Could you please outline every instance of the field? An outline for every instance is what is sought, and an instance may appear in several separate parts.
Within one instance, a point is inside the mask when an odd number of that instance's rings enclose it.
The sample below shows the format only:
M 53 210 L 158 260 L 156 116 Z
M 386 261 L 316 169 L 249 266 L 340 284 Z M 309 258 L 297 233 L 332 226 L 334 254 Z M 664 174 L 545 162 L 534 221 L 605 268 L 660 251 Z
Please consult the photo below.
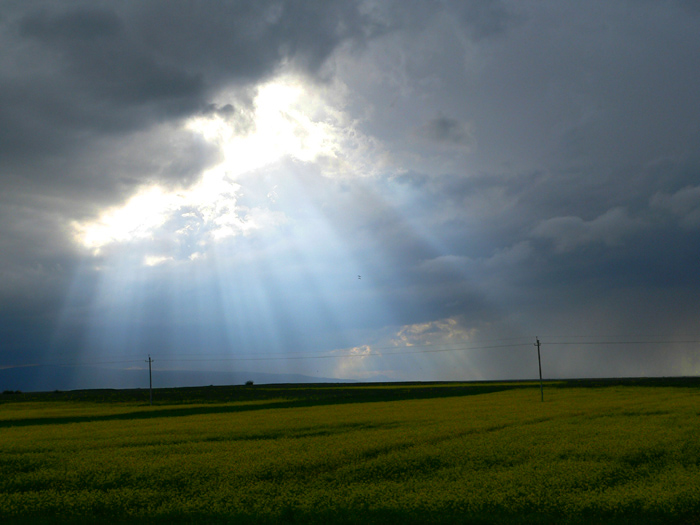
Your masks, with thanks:
M 0 522 L 5 523 L 353 523 L 572 523 L 700 523 L 700 381 L 691 379 L 546 383 L 544 403 L 540 402 L 539 386 L 531 383 L 499 383 L 363 385 L 273 385 L 154 390 L 154 406 L 148 406 L 148 390 L 0 394 Z

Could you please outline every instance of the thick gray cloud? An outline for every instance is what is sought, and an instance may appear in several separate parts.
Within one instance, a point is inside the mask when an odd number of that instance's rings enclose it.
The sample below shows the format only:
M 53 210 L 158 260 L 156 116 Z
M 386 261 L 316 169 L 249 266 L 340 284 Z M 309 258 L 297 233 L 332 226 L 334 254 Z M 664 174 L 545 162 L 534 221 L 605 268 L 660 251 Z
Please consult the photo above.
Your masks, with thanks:
M 66 156 L 80 155 L 94 146 L 94 141 L 106 136 L 123 135 L 210 110 L 210 96 L 223 86 L 231 84 L 255 86 L 256 82 L 271 74 L 285 61 L 305 71 L 314 72 L 339 43 L 362 34 L 365 21 L 354 3 L 262 2 L 238 2 L 226 5 L 207 5 L 190 2 L 150 2 L 146 3 L 78 2 L 51 3 L 29 2 L 17 4 L 5 4 L 1 38 L 6 55 L 0 77 L 0 102 L 5 109 L 1 118 L 3 171 L 18 172 L 25 178 L 41 176 L 47 168 L 37 163 L 48 158 L 52 163 Z M 27 168 L 28 161 L 35 169 Z
M 166 356 L 348 351 L 354 359 L 269 361 L 274 370 L 403 379 L 501 378 L 526 375 L 533 335 L 552 345 L 556 337 L 666 336 L 669 341 L 695 337 L 699 293 L 700 195 L 700 14 L 692 2 L 534 2 L 477 0 L 462 2 L 283 2 L 269 1 L 218 3 L 174 2 L 5 2 L 0 5 L 0 181 L 0 309 L 7 342 L 0 365 L 160 352 Z M 563 345 L 546 354 L 551 375 L 633 375 L 697 373 L 700 367 L 681 343 L 651 349 Z M 96 250 L 80 244 L 75 225 L 91 222 L 155 184 L 172 200 L 150 202 L 138 211 L 154 224 L 138 225 Z M 484 345 L 503 338 L 527 343 L 527 349 L 415 355 L 402 361 L 378 356 L 379 349 L 421 345 Z M 305 94 L 298 106 L 276 108 L 274 124 L 262 122 L 257 98 L 268 81 L 292 77 Z M 234 138 L 249 139 L 262 130 L 269 159 L 246 168 L 246 155 L 260 146 L 248 141 L 234 150 L 184 124 L 196 118 L 218 123 Z M 228 169 L 216 201 L 188 193 L 202 183 L 206 171 Z M 280 88 L 276 101 L 292 95 Z M 113 220 L 129 223 L 128 213 Z
M 471 134 L 468 125 L 451 118 L 443 117 L 438 117 L 426 123 L 420 130 L 420 134 L 434 141 L 457 145 L 468 145 L 471 138 Z

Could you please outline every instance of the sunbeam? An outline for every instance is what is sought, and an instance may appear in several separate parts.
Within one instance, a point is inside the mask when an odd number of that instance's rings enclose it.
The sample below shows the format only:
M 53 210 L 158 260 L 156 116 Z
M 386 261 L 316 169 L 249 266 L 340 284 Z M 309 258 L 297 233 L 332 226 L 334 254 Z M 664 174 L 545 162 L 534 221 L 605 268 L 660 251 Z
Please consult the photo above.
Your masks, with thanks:
M 301 352 L 321 352 L 356 344 L 368 322 L 378 328 L 399 323 L 391 308 L 372 286 L 395 286 L 401 279 L 387 279 L 381 252 L 359 253 L 350 247 L 356 240 L 352 230 L 342 227 L 338 215 L 328 208 L 331 199 L 337 200 L 339 166 L 350 166 L 354 152 L 344 150 L 343 113 L 327 104 L 319 90 L 287 75 L 258 87 L 249 126 L 242 128 L 228 112 L 203 115 L 188 120 L 184 127 L 220 149 L 221 162 L 205 171 L 191 186 L 170 189 L 157 185 L 145 186 L 123 204 L 103 211 L 96 219 L 73 224 L 76 241 L 88 251 L 86 258 L 98 261 L 98 279 L 90 312 L 90 328 L 85 338 L 83 357 L 100 358 L 152 354 L 176 368 L 184 355 L 282 355 Z M 312 366 L 324 376 L 339 377 L 351 370 L 336 362 L 320 366 L 299 361 L 250 363 L 252 371 L 301 374 Z M 345 193 L 343 209 L 356 209 L 358 217 L 371 210 L 373 199 L 366 191 Z M 304 174 L 304 166 L 317 170 L 314 175 Z M 353 278 L 366 270 L 364 282 Z M 339 162 L 317 162 L 323 158 Z

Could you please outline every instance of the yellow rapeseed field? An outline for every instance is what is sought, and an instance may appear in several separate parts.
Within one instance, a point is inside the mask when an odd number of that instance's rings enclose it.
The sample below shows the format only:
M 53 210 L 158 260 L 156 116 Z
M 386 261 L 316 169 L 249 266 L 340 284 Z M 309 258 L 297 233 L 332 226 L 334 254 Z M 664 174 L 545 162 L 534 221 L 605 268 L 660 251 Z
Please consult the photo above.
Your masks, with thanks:
M 363 523 L 698 523 L 700 519 L 700 392 L 694 388 L 625 386 L 596 388 L 549 388 L 542 404 L 537 389 L 522 386 L 479 394 L 386 401 L 284 403 L 282 392 L 278 400 L 145 406 L 140 402 L 33 401 L 0 403 L 0 523 L 21 523 Z

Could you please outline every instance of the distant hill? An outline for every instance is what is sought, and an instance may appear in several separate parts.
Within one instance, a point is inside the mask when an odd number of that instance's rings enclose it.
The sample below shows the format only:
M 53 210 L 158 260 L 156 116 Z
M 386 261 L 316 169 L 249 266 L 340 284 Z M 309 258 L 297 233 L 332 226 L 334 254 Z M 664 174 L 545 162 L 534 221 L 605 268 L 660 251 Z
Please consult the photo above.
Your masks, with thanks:
M 0 369 L 0 392 L 7 390 L 19 390 L 23 392 L 88 389 L 116 389 L 149 388 L 148 369 L 134 369 L 124 370 L 96 367 L 85 368 L 36 366 L 30 367 Z M 231 372 L 209 371 L 153 370 L 153 388 L 215 385 L 234 385 L 252 381 L 257 384 L 284 383 L 354 382 L 353 380 L 310 376 L 299 374 L 279 374 L 239 371 Z

